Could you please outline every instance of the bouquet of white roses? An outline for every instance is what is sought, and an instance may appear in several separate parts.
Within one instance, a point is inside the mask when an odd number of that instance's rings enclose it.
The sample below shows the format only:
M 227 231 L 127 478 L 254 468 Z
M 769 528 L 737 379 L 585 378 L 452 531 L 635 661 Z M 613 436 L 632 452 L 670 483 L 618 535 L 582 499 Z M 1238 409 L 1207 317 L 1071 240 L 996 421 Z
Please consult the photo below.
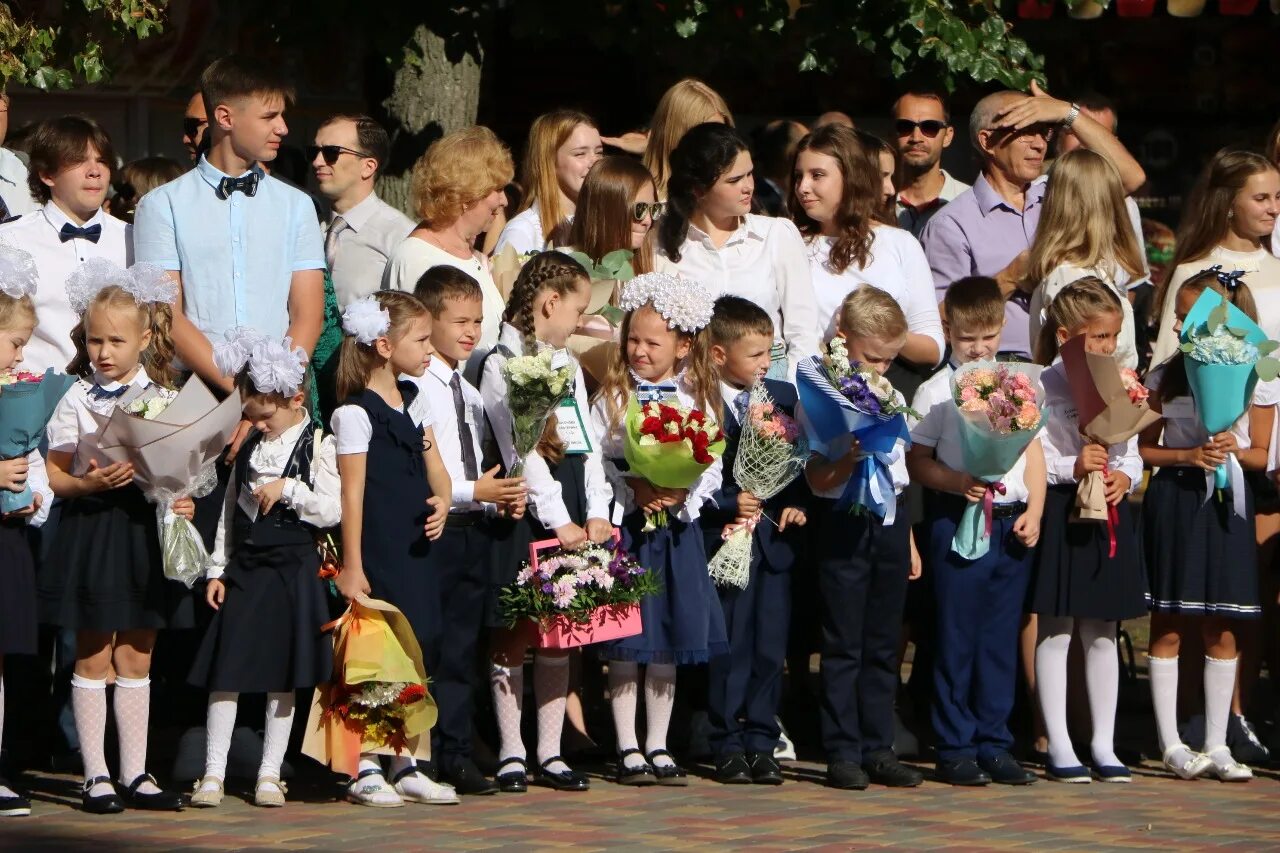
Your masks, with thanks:
M 554 350 L 547 348 L 534 355 L 518 356 L 507 359 L 500 369 L 507 386 L 507 396 L 513 424 L 513 441 L 518 458 L 508 476 L 513 477 L 520 476 L 526 456 L 536 448 L 550 417 L 565 399 L 572 393 L 575 370 L 575 363 L 564 350 Z

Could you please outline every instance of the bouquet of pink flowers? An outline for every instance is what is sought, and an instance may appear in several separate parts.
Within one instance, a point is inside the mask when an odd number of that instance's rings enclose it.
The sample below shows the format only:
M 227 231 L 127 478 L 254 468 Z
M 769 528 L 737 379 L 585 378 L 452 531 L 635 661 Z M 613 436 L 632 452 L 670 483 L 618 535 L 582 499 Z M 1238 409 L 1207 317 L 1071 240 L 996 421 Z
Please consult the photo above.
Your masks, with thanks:
M 952 378 L 953 397 L 960 414 L 960 440 L 966 473 L 988 484 L 982 503 L 967 506 L 953 538 L 952 551 L 967 559 L 977 559 L 989 551 L 994 496 L 1004 488 L 1000 481 L 1016 464 L 1047 418 L 1040 403 L 1043 393 L 1038 381 L 1039 367 L 981 361 L 964 365 Z
M 1143 383 L 1136 371 L 1130 368 L 1121 368 L 1121 381 L 1132 403 L 1139 404 L 1147 400 L 1149 396 L 1149 391 Z

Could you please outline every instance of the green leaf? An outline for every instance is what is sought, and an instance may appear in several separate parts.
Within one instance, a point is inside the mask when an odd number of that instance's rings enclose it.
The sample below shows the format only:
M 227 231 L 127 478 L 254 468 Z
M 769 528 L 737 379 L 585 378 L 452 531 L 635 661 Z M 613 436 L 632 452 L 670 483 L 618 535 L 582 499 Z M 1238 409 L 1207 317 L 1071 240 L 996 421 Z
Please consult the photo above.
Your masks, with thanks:
M 1195 348 L 1194 344 L 1190 342 L 1187 342 L 1180 345 L 1179 349 L 1182 353 L 1189 354 L 1193 352 Z
M 1273 380 L 1280 376 L 1280 360 L 1268 356 L 1259 360 L 1255 366 L 1255 370 L 1258 376 L 1261 381 L 1268 382 Z
M 609 277 L 616 278 L 618 273 L 625 267 L 630 269 L 630 264 L 633 254 L 632 250 L 626 249 L 619 249 L 608 253 L 600 260 L 599 267 L 610 274 Z
M 697 32 L 698 26 L 697 20 L 692 18 L 687 18 L 675 22 L 674 28 L 677 35 L 683 38 L 690 38 Z
M 1226 327 L 1226 331 L 1234 337 L 1241 340 L 1245 339 L 1248 333 L 1246 329 L 1239 329 L 1231 327 Z
M 1228 316 L 1228 311 L 1225 302 L 1220 302 L 1209 314 L 1207 325 L 1210 330 L 1214 330 L 1226 323 Z
M 618 327 L 621 323 L 626 314 L 619 307 L 611 305 L 605 305 L 594 314 L 604 317 L 612 326 Z
M 567 254 L 581 265 L 590 273 L 595 267 L 595 262 L 584 253 L 580 251 L 574 251 Z
M 28 82 L 33 86 L 43 90 L 48 91 L 56 87 L 57 83 L 57 75 L 55 70 L 47 65 L 36 69 L 28 78 Z
M 1280 342 L 1272 340 L 1260 342 L 1257 346 L 1259 353 L 1264 357 L 1269 355 L 1277 349 L 1280 348 Z

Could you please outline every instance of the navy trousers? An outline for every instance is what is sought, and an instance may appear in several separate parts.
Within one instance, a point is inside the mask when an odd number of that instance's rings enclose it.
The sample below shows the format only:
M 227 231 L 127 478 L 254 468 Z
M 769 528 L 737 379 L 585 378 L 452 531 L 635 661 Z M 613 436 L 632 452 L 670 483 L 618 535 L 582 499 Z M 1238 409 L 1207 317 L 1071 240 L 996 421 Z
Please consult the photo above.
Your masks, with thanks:
M 835 507 L 835 501 L 815 500 L 817 563 L 822 609 L 821 700 L 821 728 L 824 748 L 830 761 L 864 762 L 892 750 L 894 738 L 893 714 L 898 682 L 898 649 L 910 567 L 910 520 L 904 501 L 899 501 L 895 524 L 888 526 L 871 513 L 853 514 Z
M 966 500 L 949 496 L 936 502 L 936 512 L 929 525 L 928 564 L 934 580 L 936 611 L 936 653 L 933 672 L 935 693 L 932 715 L 938 760 L 987 757 L 1010 750 L 1014 742 L 1007 724 L 1014 704 L 1018 664 L 1018 634 L 1031 568 L 1031 551 L 1020 544 L 1012 532 L 1017 517 L 993 518 L 989 552 L 979 559 L 968 561 L 951 552 L 951 543 Z

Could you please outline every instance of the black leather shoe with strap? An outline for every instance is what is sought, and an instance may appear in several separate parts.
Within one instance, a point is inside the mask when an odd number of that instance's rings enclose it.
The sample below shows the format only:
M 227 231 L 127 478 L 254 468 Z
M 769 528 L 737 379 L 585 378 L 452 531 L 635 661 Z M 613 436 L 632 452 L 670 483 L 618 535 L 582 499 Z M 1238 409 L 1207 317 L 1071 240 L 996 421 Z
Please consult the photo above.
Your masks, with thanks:
M 589 790 L 590 786 L 589 778 L 583 773 L 569 769 L 562 771 L 554 772 L 547 769 L 550 764 L 558 763 L 566 764 L 562 757 L 557 755 L 552 757 L 541 763 L 541 771 L 539 777 L 541 782 L 557 790 L 568 791 L 584 791 Z
M 124 803 L 116 791 L 111 779 L 105 776 L 100 776 L 87 780 L 84 784 L 82 792 L 82 806 L 85 811 L 92 814 L 114 814 L 123 812 L 125 808 Z M 97 796 L 91 796 L 90 792 L 92 788 L 100 784 L 112 785 L 111 793 Z
M 620 784 L 634 786 L 647 786 L 656 784 L 657 780 L 653 767 L 646 761 L 635 767 L 628 767 L 624 760 L 631 755 L 638 755 L 644 757 L 642 752 L 637 748 L 630 748 L 620 752 L 617 761 L 616 781 Z
M 676 763 L 670 752 L 665 749 L 657 749 L 646 754 L 647 761 L 652 765 L 658 784 L 668 786 L 688 786 L 688 777 L 686 771 Z M 673 764 L 662 766 L 654 762 L 655 757 L 666 757 L 672 760 Z
M 516 757 L 510 757 L 501 760 L 498 765 L 500 770 L 511 765 L 519 765 L 519 770 L 507 770 L 496 775 L 495 780 L 500 791 L 504 793 L 523 793 L 528 791 L 527 768 L 527 763 L 525 759 Z
M 140 775 L 130 783 L 124 796 L 125 803 L 131 808 L 142 810 L 163 811 L 181 811 L 184 806 L 183 799 L 180 793 L 159 790 L 154 793 L 142 793 L 138 790 L 144 783 L 149 783 L 159 788 L 158 782 L 149 774 L 144 773 Z

